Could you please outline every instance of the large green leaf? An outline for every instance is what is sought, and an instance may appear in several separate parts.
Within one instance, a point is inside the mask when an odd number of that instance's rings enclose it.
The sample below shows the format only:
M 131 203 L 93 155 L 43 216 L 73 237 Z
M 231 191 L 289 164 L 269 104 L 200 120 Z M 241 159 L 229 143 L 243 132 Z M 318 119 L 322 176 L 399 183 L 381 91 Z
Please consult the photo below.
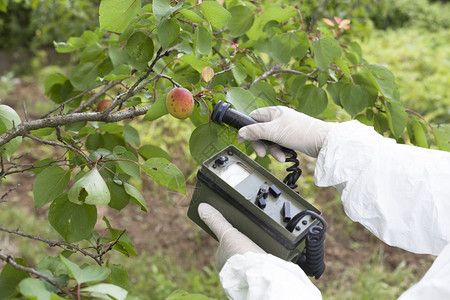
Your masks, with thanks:
M 166 96 L 164 95 L 158 95 L 155 101 L 144 116 L 144 120 L 151 121 L 153 121 L 167 114 L 168 114 L 168 112 L 166 104 Z
M 345 84 L 342 88 L 339 95 L 341 103 L 345 110 L 349 113 L 351 117 L 355 116 L 366 108 L 368 104 L 368 99 L 367 101 L 368 94 L 366 90 L 362 87 L 358 85 L 354 84 Z
M 204 27 L 198 27 L 197 29 L 196 27 L 194 38 L 195 36 L 195 48 L 197 53 L 199 54 L 203 54 L 207 55 L 211 52 L 212 46 L 212 34 Z
M 278 62 L 284 64 L 288 64 L 293 57 L 301 60 L 306 54 L 309 46 L 309 42 L 307 37 L 305 33 L 300 31 L 295 32 L 291 32 L 285 33 L 281 35 L 275 35 L 271 40 L 271 54 L 274 59 Z
M 140 13 L 141 7 L 141 0 L 102 0 L 100 4 L 99 11 L 99 15 L 100 29 L 105 30 L 121 33 L 124 32 L 131 20 Z
M 137 31 L 131 35 L 127 42 L 125 49 L 130 56 L 134 58 L 137 62 L 141 63 L 144 62 L 148 62 L 153 56 L 154 49 L 153 40 L 141 31 Z
M 95 206 L 84 204 L 80 205 L 70 202 L 66 192 L 53 201 L 50 207 L 48 215 L 48 219 L 53 228 L 68 242 L 77 242 L 90 236 L 97 220 L 97 211 Z
M 34 207 L 40 207 L 52 201 L 58 197 L 64 190 L 67 186 L 70 179 L 70 173 L 58 166 L 51 166 L 46 168 L 36 176 L 33 185 L 34 203 Z
M 15 110 L 10 107 L 6 105 L 0 105 L 0 136 L 15 126 L 19 125 L 21 122 L 19 115 L 15 111 Z M 11 158 L 11 157 L 19 147 L 22 141 L 22 137 L 17 137 L 0 147 L 0 155 L 8 160 Z
M 0 274 L 0 300 L 6 300 L 11 298 L 9 297 L 16 295 L 17 293 L 16 287 L 22 280 L 30 276 L 28 273 L 16 269 L 9 264 L 6 264 L 3 268 Z M 18 264 L 22 266 L 27 266 L 25 261 L 21 258 L 17 258 L 13 260 Z
M 131 196 L 130 200 L 134 203 L 140 206 L 142 210 L 146 212 L 148 211 L 147 209 L 146 202 L 139 190 L 130 184 L 126 183 L 124 183 L 125 192 L 130 196 Z
M 176 40 L 180 32 L 180 26 L 177 20 L 175 19 L 166 19 L 159 23 L 157 27 L 157 32 L 158 38 L 163 49 L 167 49 L 171 44 L 172 42 Z
M 111 199 L 108 205 L 113 208 L 119 211 L 128 205 L 129 201 L 130 201 L 130 197 L 126 192 L 123 184 L 119 184 L 112 181 L 108 181 L 107 184 L 111 194 Z
M 152 5 L 153 3 L 153 13 L 155 17 L 157 23 L 158 23 L 162 20 L 166 19 L 173 13 L 183 6 L 183 3 L 181 2 L 172 7 L 170 4 L 172 2 L 169 0 L 153 0 Z
M 243 89 L 239 87 L 233 87 L 228 90 L 226 97 L 227 102 L 231 103 L 236 109 L 237 110 L 243 113 L 247 114 L 256 109 L 257 105 L 254 99 L 254 95 L 249 91 Z
M 395 83 L 395 78 L 393 74 L 390 70 L 385 67 L 381 65 L 374 64 L 367 66 L 367 68 L 373 76 L 373 80 L 375 81 L 378 88 L 382 95 L 391 100 L 399 102 L 399 94 L 398 89 Z
M 50 300 L 51 294 L 46 288 L 44 282 L 38 279 L 34 278 L 26 278 L 19 283 L 18 288 L 19 292 L 23 295 L 27 297 L 28 299 L 43 300 Z
M 190 152 L 193 158 L 200 164 L 207 159 L 224 148 L 232 143 L 230 138 L 229 138 L 227 129 L 223 126 L 218 125 L 214 123 L 207 123 L 197 127 L 192 133 L 190 138 L 189 143 Z
M 186 185 L 185 178 L 183 174 L 178 168 L 178 167 L 167 160 L 161 157 L 157 157 L 148 159 L 142 166 L 143 170 L 154 180 L 159 184 L 181 193 L 186 194 Z
M 341 48 L 337 41 L 333 38 L 329 37 L 327 37 L 314 41 L 313 44 L 314 58 L 317 65 L 320 70 L 326 71 L 331 64 L 336 58 L 340 57 L 342 53 Z
M 68 193 L 68 197 L 70 201 L 76 204 L 82 204 L 99 205 L 108 204 L 110 200 L 110 193 L 108 188 L 105 182 L 97 169 L 95 167 L 81 178 L 77 180 L 71 188 Z
M 450 151 L 450 124 L 441 124 L 439 125 L 433 125 L 433 128 L 436 140 L 436 144 L 437 144 L 440 150 Z
M 225 27 L 228 23 L 231 17 L 231 15 L 219 2 L 213 1 L 205 1 L 200 4 L 200 8 L 204 16 L 211 24 L 213 26 L 218 29 L 221 29 Z
M 77 65 L 71 69 L 70 74 L 70 81 L 73 86 L 79 91 L 83 91 L 95 86 L 97 83 L 97 78 L 100 74 L 96 64 L 92 62 L 88 62 L 86 63 Z
M 153 157 L 162 157 L 168 160 L 170 160 L 170 158 L 167 152 L 159 147 L 152 145 L 145 145 L 140 148 L 139 147 L 138 153 L 146 160 L 147 160 Z
M 129 277 L 124 265 L 120 264 L 113 264 L 109 266 L 111 270 L 111 273 L 109 277 L 109 281 L 113 284 L 121 287 L 127 290 L 129 290 L 131 286 Z
M 89 265 L 82 268 L 68 259 L 61 255 L 60 256 L 61 260 L 67 268 L 72 278 L 79 284 L 90 282 L 96 282 L 101 281 L 107 278 L 110 273 L 110 269 L 101 266 L 95 265 Z
M 277 94 L 275 90 L 272 85 L 264 81 L 259 81 L 256 83 L 251 85 L 250 90 L 253 95 L 259 98 L 263 99 L 265 105 L 263 106 L 272 106 L 277 104 L 276 102 L 276 98 Z M 260 106 L 262 105 L 257 105 Z
M 298 110 L 306 114 L 313 116 L 317 115 L 324 111 L 327 106 L 328 100 L 326 92 L 321 88 L 317 87 L 311 83 L 300 88 L 297 94 L 296 99 L 298 104 L 297 107 Z
M 400 103 L 396 102 L 386 102 L 386 106 L 387 110 L 386 111 L 389 127 L 393 135 L 397 138 L 399 138 L 404 131 L 406 127 L 407 121 L 407 116 L 403 106 Z
M 228 27 L 229 33 L 231 37 L 237 37 L 241 36 L 247 32 L 252 26 L 254 21 L 254 14 L 252 10 L 246 6 L 235 6 L 229 9 L 231 17 L 228 23 Z

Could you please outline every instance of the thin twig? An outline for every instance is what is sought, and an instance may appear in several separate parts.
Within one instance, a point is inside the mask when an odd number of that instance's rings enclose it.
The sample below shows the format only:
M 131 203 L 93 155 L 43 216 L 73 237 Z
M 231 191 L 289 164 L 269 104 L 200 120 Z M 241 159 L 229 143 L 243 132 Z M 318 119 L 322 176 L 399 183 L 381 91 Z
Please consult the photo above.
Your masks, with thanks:
M 19 184 L 17 184 L 13 187 L 11 188 L 5 193 L 0 197 L 0 203 L 3 202 L 7 202 L 7 200 L 5 199 L 9 193 L 10 193 L 15 190 L 19 187 L 21 186 L 20 182 Z
M 15 262 L 13 257 L 10 255 L 6 255 L 0 252 L 0 259 L 4 261 L 10 265 L 14 268 L 21 271 L 29 273 L 36 276 L 36 277 L 41 278 L 60 290 L 72 300 L 76 300 L 76 297 L 67 289 L 51 278 L 44 274 L 39 272 L 33 268 L 23 266 Z

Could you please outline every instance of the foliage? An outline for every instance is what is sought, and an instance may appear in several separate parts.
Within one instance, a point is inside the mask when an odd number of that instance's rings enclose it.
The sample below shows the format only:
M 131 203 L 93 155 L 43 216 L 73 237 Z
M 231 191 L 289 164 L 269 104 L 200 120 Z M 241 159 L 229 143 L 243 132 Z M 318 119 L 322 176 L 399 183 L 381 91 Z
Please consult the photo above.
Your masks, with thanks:
M 55 104 L 55 108 L 36 120 L 19 120 L 13 109 L 3 104 L 0 110 L 1 180 L 17 172 L 28 172 L 36 177 L 33 189 L 35 207 L 49 206 L 48 221 L 64 241 L 43 241 L 64 250 L 59 256 L 47 259 L 37 270 L 25 266 L 0 252 L 1 258 L 16 269 L 32 273 L 39 278 L 17 280 L 17 292 L 31 299 L 50 299 L 92 297 L 127 299 L 130 288 L 122 285 L 121 279 L 127 276 L 123 269 L 116 268 L 108 252 L 116 251 L 126 256 L 136 256 L 132 241 L 124 230 L 113 228 L 106 217 L 101 218 L 107 228 L 107 235 L 94 231 L 98 216 L 97 206 L 106 204 L 119 211 L 131 203 L 146 211 L 146 203 L 138 188 L 141 174 L 147 174 L 155 183 L 186 195 L 185 177 L 181 170 L 167 159 L 169 155 L 159 145 L 143 144 L 140 134 L 131 119 L 149 123 L 168 113 L 164 104 L 165 94 L 176 85 L 192 90 L 197 105 L 189 120 L 197 127 L 190 135 L 189 146 L 192 157 L 199 163 L 228 144 L 234 144 L 250 155 L 250 147 L 236 143 L 236 132 L 209 122 L 210 111 L 216 102 L 223 99 L 245 114 L 257 107 L 273 105 L 285 105 L 311 115 L 328 119 L 344 114 L 346 119 L 354 118 L 371 125 L 379 132 L 403 142 L 413 142 L 425 148 L 424 137 L 427 133 L 433 146 L 448 150 L 448 140 L 442 128 L 427 129 L 421 116 L 412 111 L 409 118 L 401 102 L 394 76 L 385 66 L 369 63 L 364 59 L 360 46 L 349 38 L 347 29 L 352 21 L 338 18 L 323 22 L 315 29 L 306 29 L 300 7 L 269 2 L 208 1 L 197 3 L 158 0 L 143 6 L 140 0 L 102 0 L 99 9 L 99 28 L 54 44 L 59 53 L 73 53 L 79 60 L 67 74 L 53 72 L 45 80 L 45 93 Z M 65 153 L 58 159 L 47 157 L 31 165 L 23 163 L 17 152 L 22 137 L 44 145 L 62 148 Z M 74 253 L 80 253 L 92 259 L 92 265 L 78 265 Z M 96 104 L 103 99 L 111 99 L 111 105 L 104 111 L 95 111 Z M 75 243 L 90 244 L 88 251 Z M 6 267 L 1 274 L 7 277 L 11 269 Z M 172 297 L 184 297 L 183 291 Z M 193 300 L 204 297 L 192 295 Z
M 51 45 L 54 40 L 65 40 L 71 36 L 75 35 L 79 35 L 86 30 L 95 28 L 98 24 L 98 19 L 94 17 L 98 12 L 98 5 L 101 1 L 81 0 L 76 1 L 62 0 L 2 0 L 0 3 L 0 48 L 12 50 L 22 46 L 31 46 L 34 48 Z

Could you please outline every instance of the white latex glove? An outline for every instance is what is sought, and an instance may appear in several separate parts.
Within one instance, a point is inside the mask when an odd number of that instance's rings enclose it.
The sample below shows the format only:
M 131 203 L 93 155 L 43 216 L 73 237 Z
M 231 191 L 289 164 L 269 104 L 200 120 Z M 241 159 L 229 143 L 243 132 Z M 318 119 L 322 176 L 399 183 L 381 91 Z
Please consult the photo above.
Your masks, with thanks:
M 216 268 L 220 271 L 228 259 L 236 254 L 243 254 L 248 252 L 261 253 L 267 253 L 246 236 L 233 227 L 223 216 L 220 212 L 210 205 L 206 203 L 201 203 L 198 208 L 198 212 L 200 217 L 216 236 L 219 241 L 219 246 L 217 250 L 215 260 Z
M 281 162 L 285 162 L 285 155 L 280 146 L 300 151 L 312 157 L 317 157 L 329 130 L 333 127 L 334 123 L 328 123 L 314 118 L 284 106 L 274 106 L 257 109 L 248 115 L 261 123 L 246 126 L 240 129 L 238 135 L 238 141 L 242 142 L 246 140 L 253 141 L 253 146 L 258 156 L 266 156 L 266 151 L 265 144 L 259 140 L 267 140 L 275 143 L 278 145 L 269 146 L 269 151 L 275 159 Z

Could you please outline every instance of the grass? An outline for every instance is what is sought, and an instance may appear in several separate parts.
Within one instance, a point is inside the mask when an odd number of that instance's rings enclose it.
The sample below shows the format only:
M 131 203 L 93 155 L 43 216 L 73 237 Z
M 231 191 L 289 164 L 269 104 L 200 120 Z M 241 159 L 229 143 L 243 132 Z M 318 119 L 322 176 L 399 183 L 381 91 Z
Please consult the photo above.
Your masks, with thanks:
M 406 106 L 420 113 L 433 123 L 450 123 L 450 75 L 448 71 L 450 67 L 450 45 L 448 41 L 450 37 L 450 32 L 446 30 L 430 32 L 415 28 L 404 28 L 396 30 L 375 31 L 369 40 L 361 44 L 363 51 L 363 56 L 371 63 L 377 63 L 385 65 L 393 72 L 400 90 L 401 100 Z

